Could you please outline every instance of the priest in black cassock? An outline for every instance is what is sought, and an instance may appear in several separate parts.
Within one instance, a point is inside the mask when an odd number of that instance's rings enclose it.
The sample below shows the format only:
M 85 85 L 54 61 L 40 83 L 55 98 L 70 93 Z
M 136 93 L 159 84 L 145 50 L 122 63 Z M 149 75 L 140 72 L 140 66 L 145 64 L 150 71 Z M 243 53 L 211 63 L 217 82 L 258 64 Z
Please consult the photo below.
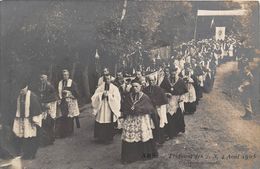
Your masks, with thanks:
M 143 92 L 147 95 L 148 95 L 151 100 L 154 107 L 156 111 L 155 117 L 153 117 L 157 119 L 155 125 L 156 125 L 156 129 L 154 132 L 154 133 L 156 140 L 159 144 L 163 144 L 165 140 L 164 139 L 164 128 L 165 126 L 168 122 L 166 112 L 167 114 L 166 107 L 167 103 L 168 105 L 168 100 L 163 89 L 160 87 L 156 85 L 156 80 L 154 76 L 149 76 L 148 81 L 149 79 L 149 85 L 143 89 Z
M 205 74 L 204 77 L 205 75 L 204 83 L 203 81 L 204 86 L 203 87 L 203 91 L 206 93 L 208 93 L 212 90 L 213 86 L 213 79 L 212 77 L 210 68 L 208 68 L 204 67 L 203 70 Z
M 188 92 L 187 88 L 184 82 L 180 77 L 179 79 L 177 68 L 172 68 L 171 73 L 169 73 L 169 68 L 165 68 L 165 75 L 164 79 L 161 84 L 160 87 L 164 89 L 168 97 L 169 103 L 167 107 L 167 118 L 168 122 L 165 127 L 165 129 L 167 136 L 171 139 L 176 136 L 180 132 L 184 133 L 185 131 L 185 126 L 184 117 L 183 112 L 184 114 L 184 108 L 183 95 Z
M 123 72 L 122 71 L 118 71 L 117 74 L 117 76 L 113 83 L 116 87 L 118 87 L 121 97 L 121 103 L 122 101 L 125 97 L 128 92 L 130 92 L 131 86 L 132 85 L 128 85 L 125 80 L 123 74 Z
M 60 111 L 61 111 L 60 117 L 58 117 L 56 122 L 57 133 L 56 133 L 58 137 L 62 138 L 67 137 L 72 135 L 74 131 L 74 119 L 78 128 L 80 128 L 79 119 L 78 117 L 80 113 L 77 98 L 78 100 L 79 95 L 76 84 L 73 80 L 69 78 L 69 71 L 65 69 L 65 70 L 62 71 L 63 78 L 64 79 L 59 82 L 58 86 L 59 102 Z
M 121 110 L 123 115 L 122 130 L 122 144 L 121 159 L 123 163 L 128 163 L 137 161 L 142 160 L 146 160 L 158 157 L 158 154 L 152 130 L 155 128 L 154 123 L 151 117 L 156 111 L 149 97 L 141 91 L 141 84 L 139 80 L 134 80 L 130 83 L 132 83 L 132 89 L 130 93 L 126 97 L 123 102 Z
M 44 146 L 53 144 L 55 137 L 54 129 L 56 116 L 57 112 L 57 93 L 54 87 L 48 80 L 48 76 L 46 72 L 42 72 L 40 76 L 40 83 L 39 85 L 37 94 L 40 100 L 42 108 L 43 114 L 43 122 L 41 130 L 39 131 L 40 135 L 40 142 L 41 146 Z
M 38 129 L 41 127 L 42 123 L 42 112 L 40 103 L 37 96 L 31 91 L 28 88 L 28 84 L 29 83 L 25 82 L 21 85 L 19 97 L 17 98 L 16 113 L 13 124 L 13 131 L 16 137 L 16 143 L 17 153 L 21 155 L 23 159 L 34 159 L 39 146 L 38 137 L 37 139 L 38 133 Z
M 196 93 L 196 100 L 197 98 L 196 103 L 198 104 L 200 100 L 203 96 L 202 80 L 203 72 L 202 67 L 197 64 L 199 63 L 194 62 L 192 63 L 192 67 L 194 74 L 193 72 L 192 78 L 194 81 L 194 85 Z

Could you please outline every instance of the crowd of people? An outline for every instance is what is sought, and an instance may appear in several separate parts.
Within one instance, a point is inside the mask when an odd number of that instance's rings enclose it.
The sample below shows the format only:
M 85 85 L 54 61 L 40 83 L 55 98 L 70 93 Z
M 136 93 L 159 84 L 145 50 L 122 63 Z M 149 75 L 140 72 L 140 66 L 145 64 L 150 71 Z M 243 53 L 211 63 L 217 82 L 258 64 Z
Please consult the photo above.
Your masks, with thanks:
M 157 148 L 166 141 L 177 137 L 179 133 L 185 133 L 185 124 L 184 115 L 195 114 L 197 106 L 202 98 L 204 93 L 209 93 L 212 89 L 216 73 L 217 66 L 228 61 L 242 60 L 240 48 L 244 47 L 234 36 L 230 36 L 224 41 L 216 41 L 212 39 L 205 39 L 197 42 L 191 41 L 173 50 L 173 56 L 163 61 L 154 60 L 153 64 L 145 69 L 142 65 L 137 66 L 141 69 L 136 69 L 132 77 L 129 77 L 129 70 L 126 74 L 124 69 L 118 71 L 115 78 L 110 73 L 108 68 L 104 68 L 103 75 L 99 80 L 98 86 L 92 98 L 92 102 L 95 119 L 95 124 L 94 135 L 97 142 L 107 144 L 111 143 L 116 130 L 116 133 L 121 133 L 122 145 L 121 159 L 123 163 L 128 163 L 140 160 L 150 159 L 158 156 Z
M 116 72 L 116 77 L 113 77 L 108 68 L 103 68 L 103 73 L 98 81 L 97 88 L 94 94 L 91 98 L 94 118 L 95 116 L 94 131 L 94 138 L 97 143 L 108 144 L 112 143 L 113 137 L 117 134 L 121 134 L 122 144 L 121 159 L 123 163 L 128 163 L 140 160 L 151 159 L 158 156 L 157 148 L 164 144 L 165 141 L 178 137 L 179 133 L 185 133 L 185 122 L 184 115 L 194 114 L 202 98 L 204 93 L 209 93 L 212 89 L 216 73 L 217 66 L 227 61 L 236 60 L 241 60 L 239 49 L 243 46 L 236 38 L 230 36 L 224 41 L 216 41 L 213 39 L 204 39 L 196 42 L 193 40 L 181 45 L 173 50 L 172 57 L 165 60 L 154 60 L 153 64 L 149 67 L 135 71 L 131 77 L 125 75 L 125 70 L 121 69 Z M 45 146 L 53 144 L 56 138 L 63 138 L 72 136 L 74 129 L 74 124 L 80 129 L 79 117 L 80 113 L 78 104 L 79 94 L 76 83 L 70 77 L 69 70 L 62 70 L 63 78 L 55 88 L 48 80 L 48 76 L 46 72 L 42 72 L 40 76 L 40 82 L 37 90 L 33 91 L 28 88 L 28 80 L 21 84 L 20 89 L 20 93 L 17 99 L 16 112 L 13 124 L 13 131 L 16 137 L 16 146 L 17 154 L 21 155 L 23 159 L 34 159 L 39 146 Z M 248 86 L 247 82 L 238 88 L 242 91 Z M 248 78 L 251 79 L 251 75 L 247 72 Z M 247 108 L 247 113 L 251 111 Z
M 34 159 L 39 146 L 45 146 L 53 144 L 56 138 L 64 138 L 72 135 L 74 130 L 74 120 L 78 127 L 80 127 L 79 121 L 78 117 L 80 113 L 78 103 L 78 93 L 77 86 L 73 80 L 69 78 L 69 70 L 62 70 L 63 79 L 59 83 L 57 89 L 48 81 L 48 76 L 46 72 L 42 72 L 40 76 L 40 82 L 37 89 L 33 92 L 29 87 L 29 81 L 25 79 L 20 85 L 20 93 L 17 99 L 16 112 L 13 124 L 13 131 L 16 137 L 15 140 L 15 149 L 17 154 L 22 156 L 23 159 Z

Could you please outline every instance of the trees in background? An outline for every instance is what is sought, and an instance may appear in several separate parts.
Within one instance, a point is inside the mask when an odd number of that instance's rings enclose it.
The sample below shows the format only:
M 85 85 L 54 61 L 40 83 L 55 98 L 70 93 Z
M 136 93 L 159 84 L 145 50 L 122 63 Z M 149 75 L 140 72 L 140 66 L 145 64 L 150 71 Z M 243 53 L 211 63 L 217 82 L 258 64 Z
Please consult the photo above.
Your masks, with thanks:
M 1 56 L 2 54 L 1 71 L 2 78 L 1 87 L 1 112 L 8 113 L 14 112 L 15 99 L 17 95 L 19 82 L 25 78 L 29 78 L 33 84 L 37 84 L 39 71 L 45 70 L 49 72 L 51 80 L 56 86 L 60 78 L 60 71 L 65 68 L 69 69 L 73 77 L 77 83 L 82 94 L 82 104 L 88 102 L 91 94 L 96 88 L 97 75 L 94 57 L 97 48 L 99 53 L 101 66 L 109 66 L 113 74 L 115 68 L 119 68 L 122 61 L 126 55 L 137 51 L 139 47 L 145 50 L 172 44 L 177 45 L 193 38 L 196 13 L 197 9 L 206 9 L 211 8 L 222 9 L 239 8 L 241 7 L 249 10 L 249 15 L 243 18 L 227 18 L 220 21 L 228 26 L 229 30 L 236 31 L 252 41 L 257 37 L 254 33 L 257 32 L 255 25 L 255 17 L 257 10 L 257 3 L 237 2 L 207 2 L 179 1 L 175 2 L 169 1 L 133 1 L 127 1 L 126 14 L 123 20 L 121 19 L 124 1 L 115 1 L 31 1 L 27 2 L 23 1 L 5 1 L 1 3 Z M 209 29 L 210 22 L 212 18 L 203 18 L 200 26 Z M 202 30 L 201 34 L 204 35 L 206 31 Z

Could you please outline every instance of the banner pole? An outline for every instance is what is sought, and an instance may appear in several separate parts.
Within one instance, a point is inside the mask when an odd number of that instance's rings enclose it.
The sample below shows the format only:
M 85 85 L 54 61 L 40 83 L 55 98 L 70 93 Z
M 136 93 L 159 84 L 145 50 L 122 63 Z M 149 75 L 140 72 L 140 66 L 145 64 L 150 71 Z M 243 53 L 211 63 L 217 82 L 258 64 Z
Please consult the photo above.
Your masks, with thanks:
M 195 26 L 194 35 L 194 40 L 196 41 L 197 27 L 198 13 L 196 16 Z

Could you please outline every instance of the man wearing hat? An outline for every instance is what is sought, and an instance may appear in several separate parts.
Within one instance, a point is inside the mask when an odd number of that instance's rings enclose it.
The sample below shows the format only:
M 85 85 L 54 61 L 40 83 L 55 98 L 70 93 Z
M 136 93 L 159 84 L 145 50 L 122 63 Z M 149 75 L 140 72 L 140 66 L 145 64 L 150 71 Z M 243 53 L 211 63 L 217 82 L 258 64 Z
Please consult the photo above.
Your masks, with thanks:
M 16 137 L 16 143 L 18 154 L 21 154 L 23 159 L 34 159 L 39 145 L 37 140 L 38 128 L 41 127 L 42 123 L 42 112 L 40 103 L 37 96 L 31 91 L 28 88 L 28 82 L 24 82 L 21 86 L 20 88 L 20 92 L 17 99 L 16 113 L 13 124 L 13 131 Z
M 42 72 L 40 75 L 40 81 L 38 89 L 38 95 L 41 103 L 43 114 L 43 120 L 42 129 L 40 133 L 41 143 L 42 146 L 49 145 L 53 144 L 54 140 L 55 140 L 54 127 L 57 111 L 56 112 L 57 104 L 57 95 L 56 91 L 54 87 L 48 80 L 48 76 L 46 72 Z

